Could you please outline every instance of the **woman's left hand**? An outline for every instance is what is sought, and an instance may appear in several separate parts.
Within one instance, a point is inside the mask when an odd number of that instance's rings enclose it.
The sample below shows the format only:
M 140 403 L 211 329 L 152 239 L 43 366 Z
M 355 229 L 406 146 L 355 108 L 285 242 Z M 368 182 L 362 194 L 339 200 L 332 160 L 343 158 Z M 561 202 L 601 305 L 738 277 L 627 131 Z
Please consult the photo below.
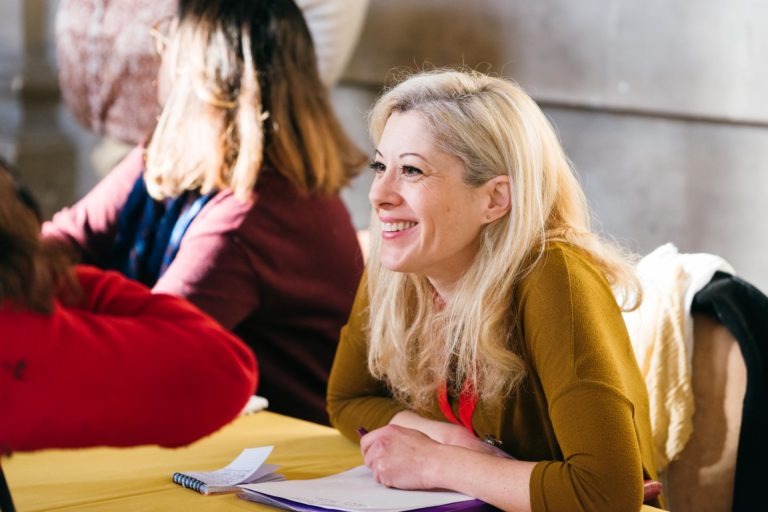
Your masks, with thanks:
M 429 489 L 436 486 L 432 485 L 434 473 L 439 467 L 438 461 L 440 448 L 444 446 L 419 431 L 395 425 L 388 425 L 364 435 L 361 439 L 361 448 L 366 466 L 373 472 L 376 481 L 388 487 L 403 489 Z

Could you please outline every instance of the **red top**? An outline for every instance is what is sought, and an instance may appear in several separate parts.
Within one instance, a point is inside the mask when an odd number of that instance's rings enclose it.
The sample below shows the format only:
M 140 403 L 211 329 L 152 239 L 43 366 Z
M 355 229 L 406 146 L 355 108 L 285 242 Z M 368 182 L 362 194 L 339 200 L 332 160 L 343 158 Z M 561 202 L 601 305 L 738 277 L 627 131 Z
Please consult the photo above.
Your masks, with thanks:
M 363 266 L 359 245 L 348 212 L 338 196 L 326 197 L 303 196 L 277 171 L 266 167 L 260 173 L 251 203 L 241 203 L 228 191 L 221 191 L 209 201 L 191 223 L 182 240 L 176 257 L 152 290 L 185 297 L 244 340 L 256 354 L 261 370 L 260 394 L 270 400 L 269 410 L 317 422 L 328 423 L 325 407 L 326 386 L 341 328 L 346 323 Z M 66 240 L 81 251 L 84 261 L 106 269 L 115 235 L 117 218 L 136 180 L 143 170 L 143 149 L 139 146 L 77 204 L 56 214 L 43 228 L 44 235 Z
M 181 446 L 213 432 L 237 416 L 256 386 L 257 374 L 254 358 L 246 346 L 193 306 L 178 298 L 163 294 L 153 294 L 145 287 L 113 272 L 105 272 L 89 267 L 77 267 L 77 276 L 82 287 L 82 297 L 77 305 L 68 308 L 56 302 L 52 314 L 42 314 L 19 309 L 8 301 L 0 304 L 0 448 L 4 452 L 54 448 L 68 448 L 103 445 L 126 446 L 149 444 Z

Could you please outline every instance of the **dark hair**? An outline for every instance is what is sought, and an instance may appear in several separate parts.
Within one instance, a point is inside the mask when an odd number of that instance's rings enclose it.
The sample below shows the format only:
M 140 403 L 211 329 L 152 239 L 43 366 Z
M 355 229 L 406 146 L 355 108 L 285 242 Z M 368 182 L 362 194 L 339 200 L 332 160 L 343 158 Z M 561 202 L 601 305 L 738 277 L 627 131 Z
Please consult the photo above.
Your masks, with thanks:
M 11 166 L 4 160 L 0 158 L 0 305 L 9 299 L 18 305 L 40 312 L 48 312 L 52 310 L 54 297 L 59 295 L 67 301 L 75 298 L 79 288 L 72 272 L 73 258 L 71 250 L 58 242 L 41 240 L 40 235 L 40 218 L 39 207 L 31 194 L 19 185 L 13 174 Z
M 24 185 L 20 183 L 19 179 L 12 165 L 4 158 L 0 155 L 0 172 L 6 172 L 10 177 L 18 199 L 22 204 L 34 214 L 38 222 L 42 223 L 42 213 L 39 204 L 32 194 Z

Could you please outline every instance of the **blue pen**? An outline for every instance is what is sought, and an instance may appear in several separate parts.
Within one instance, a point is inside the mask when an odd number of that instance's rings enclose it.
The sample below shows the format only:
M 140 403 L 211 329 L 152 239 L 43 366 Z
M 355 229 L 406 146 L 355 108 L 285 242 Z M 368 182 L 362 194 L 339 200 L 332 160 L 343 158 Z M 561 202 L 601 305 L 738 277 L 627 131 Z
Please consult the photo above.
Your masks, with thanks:
M 359 436 L 362 437 L 368 433 L 368 432 L 365 428 L 361 427 L 358 427 L 357 430 L 356 430 Z

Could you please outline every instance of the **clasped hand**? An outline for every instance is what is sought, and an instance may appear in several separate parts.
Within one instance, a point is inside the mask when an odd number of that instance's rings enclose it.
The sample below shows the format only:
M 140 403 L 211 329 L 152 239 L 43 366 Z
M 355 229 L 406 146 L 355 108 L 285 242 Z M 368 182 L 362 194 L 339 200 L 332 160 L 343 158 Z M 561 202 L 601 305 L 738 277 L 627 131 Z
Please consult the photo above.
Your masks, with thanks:
M 361 438 L 361 448 L 366 466 L 372 471 L 377 482 L 389 487 L 404 489 L 429 489 L 441 487 L 441 470 L 448 464 L 460 463 L 463 449 L 482 453 L 490 456 L 509 457 L 506 453 L 496 447 L 482 441 L 463 427 L 447 424 L 432 434 L 435 439 L 418 430 L 390 424 L 369 433 Z

